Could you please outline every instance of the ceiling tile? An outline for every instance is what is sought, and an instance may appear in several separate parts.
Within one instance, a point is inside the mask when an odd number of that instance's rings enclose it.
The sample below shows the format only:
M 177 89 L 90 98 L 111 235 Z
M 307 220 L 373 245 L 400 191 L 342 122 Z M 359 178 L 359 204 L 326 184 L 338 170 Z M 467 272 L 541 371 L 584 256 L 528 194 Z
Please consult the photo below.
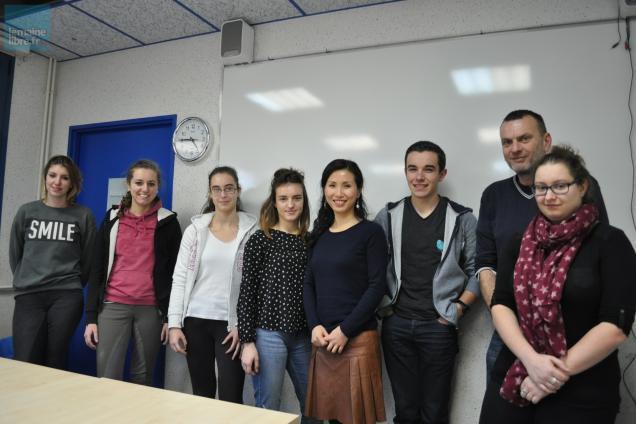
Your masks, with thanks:
M 301 14 L 288 0 L 260 0 L 256 1 L 250 0 L 179 0 L 184 4 L 203 17 L 214 24 L 220 29 L 223 22 L 236 18 L 244 18 L 248 23 L 253 24 L 301 16 Z
M 140 45 L 135 41 L 82 13 L 71 6 L 66 5 L 13 19 L 9 23 L 19 28 L 28 29 L 34 26 L 33 22 L 39 23 L 50 22 L 50 33 L 48 39 L 54 44 L 82 56 L 105 52 Z
M 20 38 L 29 42 L 30 51 L 39 53 L 44 56 L 51 57 L 59 61 L 72 59 L 80 57 L 77 55 L 55 46 L 45 41 L 29 35 L 21 31 L 20 33 L 21 37 Z M 4 23 L 0 23 L 0 32 L 5 38 L 9 38 L 11 34 L 15 34 L 10 27 L 6 26 Z
M 387 2 L 387 0 L 294 0 L 305 13 L 310 14 L 343 9 L 355 7 L 364 6 Z
M 102 53 L 195 35 L 212 32 L 220 28 L 223 22 L 236 18 L 244 18 L 250 25 L 298 17 L 304 13 L 311 14 L 335 11 L 353 7 L 368 6 L 387 2 L 387 0 L 133 0 L 90 0 L 68 1 L 54 7 L 14 19 L 10 22 L 20 28 L 37 27 L 33 22 L 39 20 L 47 29 L 49 43 L 42 40 L 34 41 L 33 49 L 61 60 Z
M 99 0 L 84 0 L 75 4 L 79 8 L 102 20 L 146 44 L 210 32 L 214 29 L 172 0 L 111 0 L 107 1 Z
M 58 47 L 45 42 L 39 42 L 41 43 L 32 46 L 30 50 L 36 52 L 48 57 L 51 57 L 59 61 L 62 61 L 79 58 L 80 56 L 76 55 Z

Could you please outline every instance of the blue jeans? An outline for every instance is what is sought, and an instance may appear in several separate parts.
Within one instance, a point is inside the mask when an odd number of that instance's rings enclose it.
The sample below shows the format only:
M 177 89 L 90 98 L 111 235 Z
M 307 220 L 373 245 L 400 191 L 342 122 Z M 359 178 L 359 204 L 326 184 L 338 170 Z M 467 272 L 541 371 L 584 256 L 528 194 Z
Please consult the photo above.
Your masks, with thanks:
M 504 345 L 503 341 L 495 330 L 492 335 L 490 343 L 488 347 L 486 355 L 487 379 L 487 384 L 490 380 L 491 374 L 496 360 Z
M 443 324 L 437 320 L 415 320 L 402 318 L 395 314 L 383 320 L 382 333 L 382 342 L 387 369 L 394 397 L 396 414 L 393 423 L 416 423 L 439 424 L 449 422 L 449 406 L 451 383 L 458 346 L 456 328 L 452 325 Z
M 289 334 L 278 331 L 267 330 L 258 328 L 256 332 L 256 346 L 259 357 L 259 373 L 253 376 L 252 380 L 254 388 L 255 406 L 273 410 L 280 410 L 281 394 L 286 369 L 292 381 L 300 406 L 300 410 L 304 413 L 307 388 L 307 376 L 311 352 L 311 345 L 308 333 Z M 303 416 L 302 423 L 314 422 Z

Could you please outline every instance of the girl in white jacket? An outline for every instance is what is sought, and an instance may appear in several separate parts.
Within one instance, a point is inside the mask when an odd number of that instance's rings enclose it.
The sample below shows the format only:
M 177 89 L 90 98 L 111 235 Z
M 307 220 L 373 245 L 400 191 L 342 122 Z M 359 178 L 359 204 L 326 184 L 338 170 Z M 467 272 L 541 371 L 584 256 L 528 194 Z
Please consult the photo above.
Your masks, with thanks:
M 240 187 L 236 171 L 230 167 L 217 167 L 209 175 L 208 205 L 202 214 L 192 218 L 192 223 L 184 232 L 174 273 L 168 313 L 169 341 L 172 350 L 186 355 L 194 394 L 214 398 L 217 390 L 217 380 L 214 364 L 216 360 L 218 371 L 218 399 L 242 404 L 244 374 L 239 358 L 240 346 L 237 325 L 236 309 L 241 281 L 243 249 L 248 238 L 256 229 L 256 218 L 239 210 Z

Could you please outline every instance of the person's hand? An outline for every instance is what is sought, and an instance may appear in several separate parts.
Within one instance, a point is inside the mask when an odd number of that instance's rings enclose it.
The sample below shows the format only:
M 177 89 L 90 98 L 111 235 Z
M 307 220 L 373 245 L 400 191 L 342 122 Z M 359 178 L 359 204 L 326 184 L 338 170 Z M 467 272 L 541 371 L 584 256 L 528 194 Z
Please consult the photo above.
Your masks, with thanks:
M 187 342 L 186 338 L 181 328 L 178 328 L 170 328 L 168 337 L 170 346 L 173 350 L 173 351 L 177 353 L 186 354 Z
M 246 374 L 253 376 L 259 372 L 259 356 L 254 342 L 253 342 L 243 344 L 241 355 L 241 364 L 243 369 Z
M 444 318 L 440 316 L 440 317 L 437 318 L 437 322 L 445 326 L 449 326 L 452 325 L 449 321 Z
M 239 355 L 240 349 L 240 341 L 237 328 L 236 327 L 231 330 L 222 342 L 223 346 L 229 342 L 230 343 L 228 350 L 226 350 L 225 354 L 232 354 L 232 361 Z
M 322 347 L 326 346 L 328 342 L 327 342 L 326 338 L 328 334 L 325 328 L 321 325 L 317 325 L 317 326 L 313 328 L 311 335 L 311 344 L 317 347 Z
M 536 404 L 540 401 L 545 397 L 550 394 L 540 389 L 538 385 L 537 385 L 529 376 L 525 378 L 520 387 L 520 393 L 521 397 L 535 404 Z
M 348 341 L 348 337 L 344 335 L 341 330 L 339 325 L 332 332 L 327 335 L 325 339 L 328 343 L 327 350 L 334 354 L 338 353 L 342 353 L 343 350 Z
M 87 324 L 85 329 L 84 336 L 85 344 L 90 348 L 94 350 L 96 349 L 98 342 L 98 331 L 97 324 L 91 323 L 92 324 Z
M 168 331 L 169 333 L 168 324 L 166 323 L 164 323 L 162 327 L 161 333 L 160 336 L 160 340 L 163 345 L 166 345 L 168 342 Z
M 536 353 L 523 363 L 529 376 L 539 389 L 547 393 L 555 393 L 569 378 L 569 370 L 563 360 L 550 355 L 540 354 Z

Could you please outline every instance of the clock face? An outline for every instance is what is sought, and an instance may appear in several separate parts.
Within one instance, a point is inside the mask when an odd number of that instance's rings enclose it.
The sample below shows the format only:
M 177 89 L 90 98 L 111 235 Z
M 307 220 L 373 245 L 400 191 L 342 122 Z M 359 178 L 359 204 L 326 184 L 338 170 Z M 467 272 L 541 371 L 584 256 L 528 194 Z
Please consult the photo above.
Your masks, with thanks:
M 179 123 L 173 135 L 173 148 L 176 155 L 182 160 L 188 162 L 194 161 L 202 157 L 209 147 L 210 141 L 210 133 L 208 127 L 202 119 L 194 117 L 190 117 L 185 119 Z

